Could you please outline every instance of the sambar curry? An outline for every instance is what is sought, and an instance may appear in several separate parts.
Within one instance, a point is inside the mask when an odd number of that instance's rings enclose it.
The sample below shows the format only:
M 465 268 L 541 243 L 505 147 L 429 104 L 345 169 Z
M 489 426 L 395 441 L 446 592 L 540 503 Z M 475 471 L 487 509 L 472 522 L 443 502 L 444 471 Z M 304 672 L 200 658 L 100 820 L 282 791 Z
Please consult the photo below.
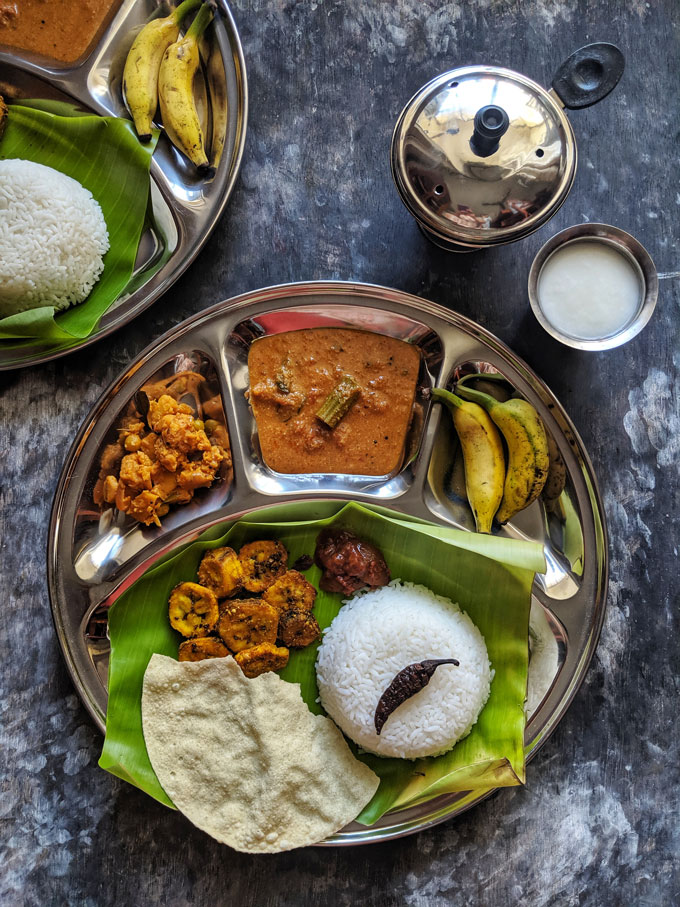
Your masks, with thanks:
M 72 63 L 78 60 L 90 46 L 114 7 L 118 8 L 120 0 L 40 0 L 0 0 L 0 43 L 39 54 L 64 63 Z
M 411 417 L 420 362 L 420 351 L 408 343 L 392 337 L 352 328 L 312 328 L 264 336 L 251 345 L 248 360 L 250 381 L 249 398 L 257 425 L 262 456 L 266 464 L 274 471 L 287 474 L 308 474 L 339 473 L 375 476 L 389 475 L 400 466 Z

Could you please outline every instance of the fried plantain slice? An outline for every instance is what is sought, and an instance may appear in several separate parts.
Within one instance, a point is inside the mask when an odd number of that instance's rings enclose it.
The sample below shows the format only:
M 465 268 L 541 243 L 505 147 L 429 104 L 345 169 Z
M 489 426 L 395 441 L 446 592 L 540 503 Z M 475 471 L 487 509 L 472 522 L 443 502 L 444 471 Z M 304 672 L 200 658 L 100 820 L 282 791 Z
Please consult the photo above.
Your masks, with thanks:
M 276 609 L 259 599 L 236 599 L 223 602 L 221 606 L 217 629 L 220 636 L 231 651 L 236 653 L 266 642 L 274 644 L 276 640 L 279 616 Z
M 182 582 L 173 589 L 169 601 L 169 617 L 171 626 L 186 637 L 197 637 L 206 636 L 213 632 L 219 617 L 219 610 L 217 600 L 213 592 L 201 585 L 191 582 Z
M 320 637 L 320 627 L 310 610 L 300 609 L 291 609 L 282 614 L 279 621 L 278 636 L 286 646 L 300 648 L 310 645 Z
M 182 642 L 179 647 L 178 659 L 180 662 L 185 661 L 190 661 L 194 662 L 206 659 L 224 657 L 228 656 L 230 652 L 222 640 L 214 636 L 207 636 L 193 639 L 188 639 Z
M 234 657 L 243 672 L 247 677 L 252 678 L 269 671 L 277 671 L 285 667 L 288 661 L 289 653 L 287 648 L 279 647 L 271 643 L 264 643 L 239 652 Z
M 237 553 L 231 547 L 222 547 L 207 552 L 202 559 L 198 572 L 198 578 L 200 583 L 213 591 L 217 598 L 224 598 L 234 594 L 241 588 L 243 573 L 243 569 Z
M 309 610 L 313 608 L 317 592 L 315 588 L 302 574 L 295 570 L 288 570 L 263 592 L 262 598 L 277 609 L 280 614 L 290 609 L 302 609 Z
M 288 556 L 288 552 L 281 542 L 275 541 L 262 540 L 249 543 L 243 546 L 238 553 L 244 571 L 243 585 L 246 590 L 257 593 L 262 592 L 274 583 L 276 579 L 286 572 Z

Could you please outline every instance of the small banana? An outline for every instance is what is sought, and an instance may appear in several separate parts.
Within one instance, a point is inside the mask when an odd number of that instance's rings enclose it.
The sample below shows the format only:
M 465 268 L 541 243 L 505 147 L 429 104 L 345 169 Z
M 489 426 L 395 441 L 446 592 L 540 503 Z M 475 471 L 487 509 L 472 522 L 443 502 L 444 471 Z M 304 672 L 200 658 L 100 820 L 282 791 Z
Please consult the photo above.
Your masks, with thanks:
M 224 64 L 219 46 L 215 42 L 208 59 L 207 68 L 207 76 L 210 95 L 212 116 L 211 165 L 216 168 L 220 162 L 226 141 L 228 121 L 228 102 L 226 86 L 226 78 Z
M 565 489 L 567 476 L 566 465 L 559 449 L 552 436 L 548 435 L 549 467 L 547 479 L 542 492 L 542 496 L 547 505 L 555 502 L 560 496 Z
M 503 497 L 495 519 L 500 523 L 504 523 L 531 504 L 540 494 L 546 482 L 549 466 L 548 440 L 543 424 L 535 408 L 526 400 L 513 398 L 501 403 L 489 395 L 458 384 L 457 392 L 464 398 L 483 406 L 504 437 L 508 451 L 508 465 L 504 484 Z
M 158 105 L 158 86 L 159 72 L 164 53 L 170 45 L 177 41 L 182 18 L 199 5 L 203 0 L 185 0 L 167 17 L 152 20 L 144 26 L 135 39 L 127 56 L 123 76 L 123 94 L 126 105 L 132 117 L 139 139 L 143 142 L 150 141 L 152 133 L 152 121 Z
M 204 137 L 193 95 L 194 78 L 200 65 L 199 42 L 202 33 L 212 20 L 214 13 L 213 3 L 208 2 L 203 5 L 185 35 L 167 48 L 161 62 L 158 85 L 160 106 L 165 130 L 172 143 L 193 162 L 202 174 L 209 174 L 211 170 L 206 153 Z
M 467 499 L 467 493 L 465 485 L 465 469 L 462 448 L 458 439 L 456 438 L 453 446 L 451 464 L 447 477 L 447 490 L 458 498 L 464 501 Z
M 473 512 L 478 533 L 489 533 L 496 512 L 502 499 L 505 474 L 505 464 L 501 438 L 495 426 L 484 409 L 476 404 L 465 401 L 444 389 L 434 388 L 432 394 L 449 408 L 462 449 L 465 469 L 465 482 L 467 497 Z

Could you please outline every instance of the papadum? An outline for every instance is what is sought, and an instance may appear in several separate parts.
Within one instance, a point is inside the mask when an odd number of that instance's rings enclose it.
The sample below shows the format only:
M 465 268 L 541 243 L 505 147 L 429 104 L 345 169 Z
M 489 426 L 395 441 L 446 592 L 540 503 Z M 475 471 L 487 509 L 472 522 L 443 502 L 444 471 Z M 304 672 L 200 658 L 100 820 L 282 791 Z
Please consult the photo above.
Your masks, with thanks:
M 232 657 L 180 663 L 166 656 L 153 654 L 144 677 L 142 700 L 142 725 L 149 758 L 160 783 L 175 805 L 191 822 L 221 842 L 243 852 L 277 852 L 318 843 L 353 820 L 374 795 L 380 778 L 353 756 L 341 732 L 329 718 L 312 714 L 301 697 L 299 685 L 286 682 L 273 672 L 247 679 Z

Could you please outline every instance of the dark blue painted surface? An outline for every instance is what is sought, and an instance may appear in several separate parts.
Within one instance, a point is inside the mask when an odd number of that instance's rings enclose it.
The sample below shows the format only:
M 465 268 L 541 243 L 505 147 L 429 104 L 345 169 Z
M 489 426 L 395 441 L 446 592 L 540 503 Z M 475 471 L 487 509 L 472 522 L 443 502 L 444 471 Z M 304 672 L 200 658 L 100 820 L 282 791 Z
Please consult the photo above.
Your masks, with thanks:
M 674 792 L 678 783 L 678 540 L 673 525 L 678 507 L 679 412 L 680 194 L 678 163 L 680 12 L 675 1 L 502 0 L 360 2 L 356 0 L 237 0 L 233 6 L 248 62 L 251 99 L 250 129 L 241 177 L 228 210 L 197 262 L 167 296 L 129 326 L 85 353 L 0 378 L 2 462 L 0 657 L 0 769 L 3 773 L 0 899 L 3 905 L 213 904 L 254 905 L 314 904 L 437 907 L 444 904 L 655 905 L 677 903 L 679 836 Z M 155 335 L 217 300 L 267 284 L 316 278 L 355 279 L 395 286 L 441 303 L 483 323 L 521 354 L 558 394 L 582 434 L 601 481 L 611 536 L 611 590 L 602 641 L 586 681 L 559 729 L 529 768 L 527 788 L 507 790 L 460 819 L 403 841 L 355 850 L 312 849 L 268 858 L 235 854 L 192 829 L 188 822 L 96 768 L 101 740 L 74 693 L 54 637 L 44 577 L 44 549 L 51 496 L 72 436 L 103 388 Z M 615 94 L 594 108 L 571 114 L 579 144 L 579 168 L 573 192 L 557 216 L 537 234 L 516 245 L 458 258 L 438 250 L 422 237 L 393 189 L 387 161 L 391 131 L 401 107 L 421 84 L 452 66 L 485 62 L 512 67 L 548 86 L 558 64 L 577 46 L 596 40 L 614 41 L 626 52 L 627 70 Z M 597 355 L 565 350 L 543 333 L 530 314 L 525 291 L 529 264 L 540 245 L 558 229 L 585 220 L 609 221 L 633 233 L 649 248 L 662 278 L 658 308 L 649 327 L 626 347 Z

